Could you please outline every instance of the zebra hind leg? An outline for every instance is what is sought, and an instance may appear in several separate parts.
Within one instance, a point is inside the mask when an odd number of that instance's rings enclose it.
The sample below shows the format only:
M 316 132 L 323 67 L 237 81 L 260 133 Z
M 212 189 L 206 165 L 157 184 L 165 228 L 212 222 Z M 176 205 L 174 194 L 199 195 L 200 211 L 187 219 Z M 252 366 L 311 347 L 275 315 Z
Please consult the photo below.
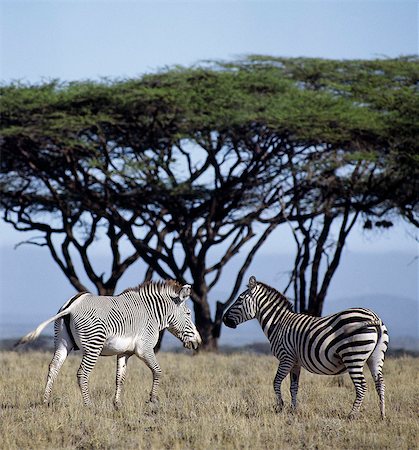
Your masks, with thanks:
M 77 373 L 78 383 L 82 394 L 83 400 L 85 406 L 91 406 L 92 404 L 89 393 L 88 382 L 90 374 L 100 354 L 100 350 L 95 352 L 85 353 L 83 356 L 80 366 Z
M 356 397 L 351 411 L 349 415 L 349 419 L 355 419 L 358 415 L 365 395 L 366 389 L 366 383 L 365 378 L 363 374 L 363 366 L 357 366 L 347 365 L 348 371 L 354 385 L 356 393 Z
M 381 327 L 378 331 L 378 337 L 377 344 L 374 350 L 370 356 L 367 361 L 368 366 L 372 375 L 379 398 L 380 402 L 380 406 L 381 418 L 385 420 L 385 386 L 382 371 L 384 363 L 385 354 L 388 347 L 389 338 L 387 330 L 385 326 L 381 324 Z
M 382 368 L 383 358 L 379 360 L 372 358 L 373 354 L 368 360 L 367 363 L 370 370 L 375 383 L 375 387 L 379 397 L 380 403 L 380 408 L 381 418 L 385 420 L 385 385 L 383 376 L 382 372 Z
M 62 366 L 71 350 L 73 349 L 73 342 L 66 329 L 63 318 L 62 318 L 55 321 L 54 326 L 54 339 L 55 349 L 53 357 L 49 365 L 47 380 L 44 393 L 44 404 L 49 404 L 51 394 L 54 383 Z
M 123 354 L 117 356 L 116 384 L 116 388 L 114 400 L 114 406 L 117 411 L 122 406 L 121 397 L 121 393 L 123 385 L 125 381 L 127 364 L 130 355 Z
M 301 366 L 297 365 L 292 368 L 292 369 L 290 373 L 290 379 L 291 377 L 290 386 L 290 390 L 292 402 L 292 408 L 295 410 L 297 407 L 297 396 L 299 384 L 299 379 L 301 368 Z
M 56 350 L 50 363 L 49 368 L 46 385 L 44 393 L 44 404 L 49 404 L 52 389 L 59 372 L 71 349 L 71 347 L 69 351 L 64 345 L 60 345 Z

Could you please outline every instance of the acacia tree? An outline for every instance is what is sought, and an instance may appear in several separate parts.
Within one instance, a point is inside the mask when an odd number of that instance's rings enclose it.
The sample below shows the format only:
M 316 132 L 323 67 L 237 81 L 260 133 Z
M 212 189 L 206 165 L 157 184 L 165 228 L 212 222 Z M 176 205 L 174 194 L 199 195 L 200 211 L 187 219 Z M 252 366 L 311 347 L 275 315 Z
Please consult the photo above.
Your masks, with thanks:
M 294 265 L 285 293 L 292 287 L 294 296 L 296 311 L 303 312 L 318 316 L 321 314 L 328 289 L 339 264 L 346 240 L 361 214 L 369 217 L 373 215 L 376 207 L 381 205 L 381 199 L 377 199 L 376 192 L 373 188 L 373 183 L 378 172 L 376 164 L 357 158 L 349 159 L 347 154 L 339 152 L 326 156 L 321 152 L 314 154 L 316 174 L 311 171 L 305 172 L 305 179 L 299 185 L 310 184 L 310 202 L 315 205 L 320 214 L 309 218 L 305 218 L 297 215 L 296 224 L 290 224 L 296 247 Z M 293 176 L 298 178 L 302 177 L 302 171 L 297 167 L 293 167 Z M 298 211 L 300 207 L 300 200 L 296 194 L 294 207 Z
M 153 271 L 163 278 L 173 277 L 183 282 L 193 280 L 196 321 L 207 347 L 214 348 L 216 341 L 208 301 L 208 292 L 217 283 L 223 268 L 244 245 L 254 241 L 253 248 L 239 272 L 233 291 L 237 290 L 245 270 L 254 254 L 281 218 L 277 212 L 269 214 L 269 208 L 276 200 L 277 189 L 269 172 L 269 164 L 277 165 L 280 142 L 263 142 L 260 136 L 253 142 L 255 133 L 252 129 L 238 138 L 228 131 L 193 130 L 187 133 L 182 127 L 186 112 L 176 113 L 180 100 L 173 105 L 167 102 L 167 89 L 162 93 L 140 85 L 141 95 L 133 96 L 134 107 L 130 104 L 121 105 L 114 97 L 118 94 L 125 96 L 125 85 L 116 89 L 100 86 L 77 86 L 76 90 L 62 90 L 54 84 L 40 88 L 15 88 L 13 94 L 22 94 L 22 102 L 27 103 L 25 96 L 34 95 L 35 102 L 24 117 L 11 111 L 6 117 L 10 125 L 5 131 L 2 188 L 2 202 L 5 220 L 20 230 L 35 229 L 44 234 L 34 243 L 46 246 L 76 289 L 84 289 L 73 263 L 74 251 L 78 252 L 88 276 L 100 293 L 112 293 L 124 270 L 139 258 L 149 266 L 148 276 Z M 111 273 L 106 281 L 94 271 L 87 252 L 98 234 L 100 225 L 105 227 L 113 257 Z M 135 251 L 122 260 L 119 244 L 123 237 L 128 239 Z M 223 246 L 225 253 L 217 260 L 211 260 L 210 252 L 214 246 Z M 260 237 L 255 234 L 254 226 L 257 221 L 266 228 Z M 57 252 L 58 235 L 63 239 L 59 246 L 62 255 Z M 57 114 L 57 108 L 63 108 L 67 113 Z M 101 114 L 93 114 L 98 108 L 103 107 Z M 122 116 L 129 110 L 129 120 Z M 156 118 L 151 110 L 159 111 Z M 42 128 L 37 127 L 42 119 Z
M 23 243 L 47 247 L 55 261 L 73 286 L 80 291 L 89 290 L 82 282 L 83 276 L 73 263 L 77 256 L 81 259 L 84 273 L 100 294 L 112 294 L 121 276 L 140 257 L 136 251 L 122 255 L 121 246 L 123 235 L 113 220 L 104 221 L 101 215 L 84 207 L 77 188 L 84 181 L 71 173 L 70 160 L 77 160 L 81 165 L 94 169 L 93 161 L 97 152 L 77 134 L 79 130 L 91 126 L 93 119 L 87 114 L 72 114 L 68 93 L 62 92 L 58 95 L 56 82 L 51 84 L 37 87 L 10 86 L 4 89 L 7 94 L 3 100 L 1 179 L 1 202 L 4 220 L 12 225 L 19 231 L 37 231 L 37 235 Z M 111 266 L 108 277 L 96 270 L 89 253 L 99 236 L 109 241 Z
M 316 92 L 327 92 L 336 97 L 343 97 L 352 105 L 344 107 L 344 112 L 352 115 L 352 120 L 348 121 L 337 120 L 331 123 L 322 149 L 313 155 L 313 159 L 305 169 L 300 166 L 292 167 L 293 176 L 301 179 L 299 185 L 310 184 L 311 201 L 321 213 L 308 219 L 297 217 L 296 225 L 291 225 L 296 245 L 295 262 L 286 291 L 292 287 L 297 311 L 320 316 L 332 278 L 338 267 L 346 239 L 357 221 L 362 218 L 365 230 L 375 227 L 390 228 L 394 217 L 401 215 L 418 228 L 419 162 L 417 140 L 419 128 L 416 118 L 419 112 L 419 99 L 415 94 L 419 77 L 419 67 L 417 58 L 411 57 L 382 61 L 349 61 L 343 62 L 309 59 L 288 59 L 264 57 L 252 57 L 253 64 L 281 64 L 287 77 L 297 80 L 306 89 Z M 295 208 L 299 207 L 301 200 L 297 194 Z M 324 133 L 320 130 L 315 130 L 319 139 Z M 342 128 L 342 124 L 352 123 L 352 127 Z M 351 114 L 354 105 L 357 113 Z M 317 118 L 316 122 L 321 123 L 323 118 Z M 331 236 L 334 229 L 337 236 Z
M 413 129 L 408 113 L 400 114 L 394 106 L 383 109 L 364 105 L 371 79 L 354 79 L 355 75 L 377 73 L 377 68 L 413 66 L 415 61 L 377 61 L 369 68 L 370 63 L 305 60 L 271 60 L 251 58 L 247 61 L 205 69 L 177 69 L 133 80 L 113 83 L 73 83 L 69 85 L 11 86 L 3 88 L 3 151 L 1 179 L 3 216 L 18 229 L 35 229 L 43 234 L 35 243 L 46 246 L 76 289 L 84 289 L 73 263 L 75 252 L 80 255 L 86 274 L 100 293 L 112 293 L 124 270 L 136 261 L 146 263 L 148 279 L 154 271 L 158 276 L 193 283 L 195 316 L 206 348 L 215 348 L 220 329 L 222 312 L 236 294 L 252 258 L 277 225 L 287 223 L 292 225 L 297 244 L 297 254 L 291 280 L 300 310 L 319 314 L 332 276 L 338 264 L 345 239 L 359 215 L 381 214 L 398 209 L 413 219 L 417 197 L 412 186 L 412 164 L 406 164 L 402 172 L 411 192 L 402 203 L 400 197 L 389 193 L 383 182 L 391 155 L 406 153 L 407 140 L 394 139 L 391 148 L 387 145 L 391 124 L 384 119 L 390 110 L 403 125 L 405 134 Z M 226 302 L 218 303 L 214 319 L 210 313 L 209 294 L 219 280 L 223 269 L 243 249 L 248 253 L 240 265 Z M 88 251 L 98 237 L 109 239 L 112 263 L 107 280 L 96 272 Z M 328 253 L 332 221 L 340 220 L 344 228 L 322 284 L 317 281 L 322 257 Z M 309 269 L 312 273 L 308 297 L 306 275 Z M 356 94 L 348 95 L 348 85 Z M 415 148 L 411 138 L 409 150 Z

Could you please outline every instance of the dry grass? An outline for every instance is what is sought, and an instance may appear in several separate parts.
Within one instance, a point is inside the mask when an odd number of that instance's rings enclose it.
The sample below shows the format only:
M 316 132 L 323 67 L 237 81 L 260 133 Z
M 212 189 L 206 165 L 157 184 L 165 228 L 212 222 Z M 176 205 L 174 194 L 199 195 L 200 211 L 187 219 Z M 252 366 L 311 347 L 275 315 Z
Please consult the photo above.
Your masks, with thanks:
M 83 407 L 76 380 L 76 372 L 81 358 L 76 355 L 69 358 L 63 368 L 53 391 L 53 405 L 45 408 L 41 403 L 46 372 L 51 355 L 43 353 L 18 354 L 11 352 L 2 352 L 1 357 L 1 411 L 0 424 L 1 448 L 8 449 L 105 448 L 230 449 L 235 448 L 250 449 L 342 449 L 418 449 L 418 412 L 419 358 L 388 359 L 384 367 L 387 390 L 387 421 L 380 420 L 378 401 L 371 378 L 367 376 L 368 390 L 360 418 L 352 423 L 346 418 L 354 398 L 354 392 L 350 379 L 345 376 L 343 386 L 339 387 L 337 378 L 317 376 L 302 372 L 299 396 L 299 411 L 293 415 L 288 409 L 279 415 L 275 413 L 272 382 L 276 369 L 274 357 L 242 354 L 228 355 L 202 354 L 193 357 L 183 354 L 162 353 L 158 357 L 163 370 L 160 394 L 160 410 L 156 413 L 149 412 L 146 402 L 151 382 L 150 372 L 143 363 L 133 358 L 129 361 L 128 376 L 124 392 L 122 409 L 116 413 L 112 407 L 115 362 L 114 358 L 101 358 L 92 375 L 90 385 L 94 407 L 87 409 Z M 285 401 L 290 402 L 289 392 L 285 392 Z M 284 391 L 288 390 L 289 383 L 285 381 Z

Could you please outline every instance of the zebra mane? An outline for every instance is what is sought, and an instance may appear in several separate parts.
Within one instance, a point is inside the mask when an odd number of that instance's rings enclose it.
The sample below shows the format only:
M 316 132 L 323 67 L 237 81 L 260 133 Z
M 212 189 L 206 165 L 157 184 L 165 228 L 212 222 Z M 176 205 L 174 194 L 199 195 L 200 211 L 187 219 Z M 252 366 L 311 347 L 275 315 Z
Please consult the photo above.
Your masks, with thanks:
M 158 293 L 166 293 L 168 292 L 170 296 L 176 297 L 180 292 L 183 286 L 178 282 L 174 280 L 167 280 L 163 281 L 147 281 L 142 283 L 137 286 L 132 288 L 127 288 L 118 295 L 122 295 L 131 292 L 140 293 L 149 288 L 154 287 L 158 288 Z
M 275 299 L 275 300 L 279 300 L 279 302 L 284 303 L 287 309 L 291 311 L 295 311 L 294 310 L 292 303 L 280 292 L 274 288 L 262 282 L 257 281 L 258 286 L 259 285 L 265 290 L 274 295 Z

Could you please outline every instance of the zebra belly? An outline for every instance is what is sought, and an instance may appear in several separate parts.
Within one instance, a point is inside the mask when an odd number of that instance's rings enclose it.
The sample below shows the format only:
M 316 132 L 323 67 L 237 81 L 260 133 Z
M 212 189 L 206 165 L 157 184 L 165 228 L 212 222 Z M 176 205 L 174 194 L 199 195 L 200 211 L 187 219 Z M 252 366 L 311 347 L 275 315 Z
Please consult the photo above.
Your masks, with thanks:
M 107 338 L 105 342 L 102 350 L 101 355 L 106 356 L 111 356 L 116 355 L 127 352 L 134 352 L 135 344 L 135 338 L 131 337 L 115 336 Z
M 348 337 L 344 335 L 337 336 L 332 339 L 325 339 L 322 345 L 316 345 L 316 342 L 306 350 L 300 364 L 309 371 L 313 373 L 329 375 L 344 373 L 349 365 L 353 366 L 354 364 L 362 367 L 365 363 L 375 348 L 377 340 L 376 332 L 374 328 L 370 329 L 367 328 L 356 334 Z
M 313 364 L 308 361 L 301 361 L 301 366 L 311 373 L 327 375 L 335 375 L 343 373 L 347 371 L 346 367 L 340 358 L 333 357 L 330 362 L 323 362 L 323 364 Z

